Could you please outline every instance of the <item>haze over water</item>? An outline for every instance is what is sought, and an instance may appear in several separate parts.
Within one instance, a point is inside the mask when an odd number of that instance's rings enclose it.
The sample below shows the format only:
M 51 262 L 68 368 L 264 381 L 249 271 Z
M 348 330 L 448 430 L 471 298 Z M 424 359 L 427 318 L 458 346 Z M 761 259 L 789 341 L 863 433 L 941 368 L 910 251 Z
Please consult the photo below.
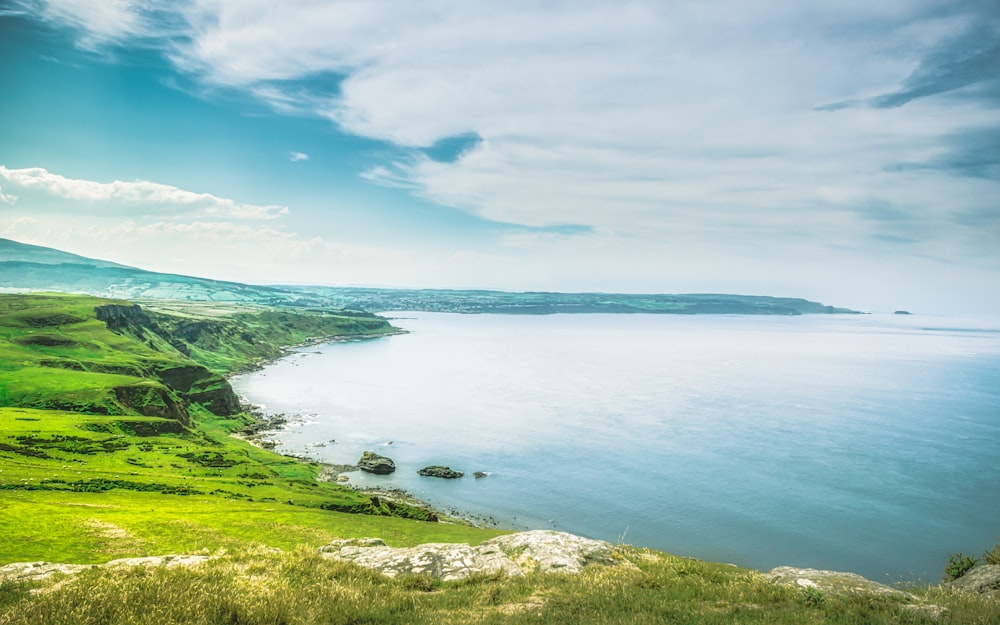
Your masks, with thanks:
M 354 464 L 365 449 L 391 456 L 399 468 L 391 477 L 351 473 L 352 484 L 401 487 L 439 507 L 495 517 L 505 527 L 547 527 L 762 569 L 782 564 L 854 571 L 878 580 L 938 579 L 949 552 L 978 553 L 1000 537 L 1000 323 L 995 319 L 892 315 L 775 317 L 640 315 L 576 315 L 522 316 L 395 313 L 393 323 L 411 333 L 374 340 L 310 347 L 233 383 L 249 400 L 303 421 L 281 432 L 281 451 L 307 454 L 324 462 Z M 468 473 L 461 481 L 421 478 L 416 469 L 439 463 Z M 486 479 L 471 478 L 479 470 L 493 473 Z

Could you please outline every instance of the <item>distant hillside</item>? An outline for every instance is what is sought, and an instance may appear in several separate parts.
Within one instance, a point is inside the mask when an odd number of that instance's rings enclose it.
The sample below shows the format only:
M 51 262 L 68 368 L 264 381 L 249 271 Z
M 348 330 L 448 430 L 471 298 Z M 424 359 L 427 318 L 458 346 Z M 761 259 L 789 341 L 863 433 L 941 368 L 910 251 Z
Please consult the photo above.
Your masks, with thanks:
M 476 290 L 416 290 L 324 287 L 285 287 L 309 297 L 317 297 L 333 305 L 376 312 L 396 310 L 405 311 L 512 314 L 598 313 L 697 314 L 786 315 L 819 314 L 857 314 L 853 310 L 835 307 L 799 298 L 721 294 L 654 294 L 511 292 Z
M 0 238 L 0 291 L 47 291 L 94 295 L 107 298 L 229 302 L 268 305 L 292 305 L 304 296 L 277 288 L 148 271 L 107 261 L 93 259 L 44 247 L 24 244 Z
M 357 309 L 377 312 L 395 310 L 472 313 L 516 314 L 591 313 L 720 314 L 785 315 L 857 313 L 852 310 L 830 306 L 799 298 L 720 294 L 625 294 L 603 293 L 513 292 L 479 290 L 426 290 L 307 286 L 264 286 L 153 272 L 67 253 L 53 249 L 0 239 L 0 291 L 49 291 L 94 295 L 107 298 L 204 302 L 221 302 L 276 306 Z
M 134 269 L 112 262 L 92 259 L 50 248 L 26 244 L 7 239 L 0 238 L 0 261 L 55 265 L 85 265 L 91 267 L 110 267 L 128 269 Z M 8 276 L 4 275 L 5 282 Z

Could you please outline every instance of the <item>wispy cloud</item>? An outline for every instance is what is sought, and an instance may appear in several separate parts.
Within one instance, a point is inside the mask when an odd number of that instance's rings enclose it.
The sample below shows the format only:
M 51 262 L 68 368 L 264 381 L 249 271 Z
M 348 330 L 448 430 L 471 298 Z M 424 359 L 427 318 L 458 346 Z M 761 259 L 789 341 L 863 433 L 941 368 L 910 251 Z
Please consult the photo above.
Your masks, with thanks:
M 207 193 L 198 193 L 150 181 L 135 181 L 131 182 L 115 181 L 107 183 L 88 180 L 67 178 L 40 168 L 9 169 L 0 164 L 0 179 L 16 189 L 73 201 L 84 202 L 98 210 L 110 210 L 106 203 L 127 210 L 162 212 L 198 213 L 240 219 L 276 219 L 288 213 L 288 208 L 283 206 L 243 204 Z
M 0 202 L 2 202 L 13 205 L 17 201 L 17 197 L 9 194 L 4 193 L 2 186 L 0 186 Z
M 889 251 L 913 258 L 970 258 L 998 270 L 1000 257 L 983 233 L 983 223 L 999 214 L 1000 183 L 990 145 L 999 128 L 1000 9 L 991 2 L 903 0 L 817 3 L 777 0 L 588 2 L 516 0 L 500 3 L 430 0 L 418 3 L 291 0 L 191 0 L 182 3 L 118 2 L 99 10 L 81 0 L 54 0 L 34 5 L 43 17 L 79 29 L 83 46 L 112 45 L 131 39 L 159 47 L 177 70 L 202 85 L 242 90 L 283 114 L 325 117 L 344 132 L 395 144 L 384 161 L 366 169 L 365 178 L 489 220 L 540 229 L 579 223 L 567 236 L 512 236 L 519 248 L 560 248 L 566 258 L 585 259 L 585 247 L 608 250 L 641 264 L 665 266 L 681 258 L 732 259 L 731 267 L 767 269 L 744 260 L 767 257 L 790 264 L 807 255 L 846 267 L 854 257 L 880 258 Z
M 305 161 L 309 159 L 309 155 L 305 153 L 299 152 L 291 152 L 289 157 L 290 161 L 295 162 Z

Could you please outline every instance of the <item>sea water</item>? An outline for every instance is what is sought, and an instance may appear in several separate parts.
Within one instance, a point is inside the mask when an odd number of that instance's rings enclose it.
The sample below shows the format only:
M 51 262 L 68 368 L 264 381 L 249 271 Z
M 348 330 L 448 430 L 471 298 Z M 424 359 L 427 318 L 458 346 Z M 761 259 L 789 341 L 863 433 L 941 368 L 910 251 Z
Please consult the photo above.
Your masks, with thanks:
M 354 464 L 366 449 L 391 457 L 399 469 L 390 476 L 350 473 L 354 485 L 402 488 L 438 507 L 489 518 L 511 528 L 550 528 L 761 569 L 784 565 L 854 571 L 881 581 L 938 579 L 950 552 L 978 553 L 1000 537 L 1000 321 L 923 315 L 812 315 L 797 317 L 697 315 L 571 315 L 527 316 L 392 313 L 392 322 L 409 333 L 371 340 L 312 346 L 233 382 L 248 400 L 291 417 L 291 424 L 279 434 L 279 450 L 338 464 Z M 459 480 L 419 477 L 415 471 L 427 465 L 445 465 L 467 473 Z M 490 473 L 476 480 L 473 471 Z

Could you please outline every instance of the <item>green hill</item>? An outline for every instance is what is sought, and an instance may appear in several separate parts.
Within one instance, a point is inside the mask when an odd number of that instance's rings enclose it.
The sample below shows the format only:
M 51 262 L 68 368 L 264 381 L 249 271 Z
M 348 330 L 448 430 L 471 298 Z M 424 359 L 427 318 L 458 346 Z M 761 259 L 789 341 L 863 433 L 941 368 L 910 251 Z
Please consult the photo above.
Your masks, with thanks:
M 321 337 L 371 336 L 395 331 L 386 321 L 377 317 L 262 310 L 189 309 L 185 313 L 148 311 L 127 302 L 78 295 L 0 295 L 0 494 L 0 536 L 20 536 L 19 541 L 0 540 L 0 562 L 28 559 L 99 561 L 113 556 L 192 548 L 217 549 L 245 536 L 249 520 L 302 518 L 307 525 L 296 529 L 279 524 L 258 534 L 289 545 L 289 538 L 327 526 L 322 536 L 340 535 L 345 522 L 320 511 L 337 511 L 433 520 L 433 511 L 317 481 L 322 467 L 260 449 L 231 435 L 252 424 L 223 375 L 280 354 L 283 346 Z M 138 537 L 124 546 L 88 529 L 95 522 L 123 527 Z M 102 521 L 103 514 L 74 503 L 111 501 L 118 521 Z M 157 525 L 183 517 L 185 530 L 150 532 L 137 527 L 147 523 Z M 278 506 L 301 510 L 273 515 L 264 511 Z M 150 494 L 158 496 L 155 515 L 146 507 Z M 53 516 L 37 514 L 51 506 L 61 511 Z M 456 530 L 442 532 L 429 535 L 454 537 Z M 424 538 L 428 531 L 411 530 Z
M 87 294 L 120 299 L 237 303 L 296 308 L 331 307 L 375 311 L 401 310 L 467 313 L 516 314 L 591 313 L 788 315 L 856 313 L 849 309 L 830 306 L 799 298 L 722 294 L 653 294 L 514 292 L 482 290 L 397 289 L 313 286 L 261 286 L 154 272 L 82 257 L 51 249 L 0 239 L 0 291 L 50 291 Z

